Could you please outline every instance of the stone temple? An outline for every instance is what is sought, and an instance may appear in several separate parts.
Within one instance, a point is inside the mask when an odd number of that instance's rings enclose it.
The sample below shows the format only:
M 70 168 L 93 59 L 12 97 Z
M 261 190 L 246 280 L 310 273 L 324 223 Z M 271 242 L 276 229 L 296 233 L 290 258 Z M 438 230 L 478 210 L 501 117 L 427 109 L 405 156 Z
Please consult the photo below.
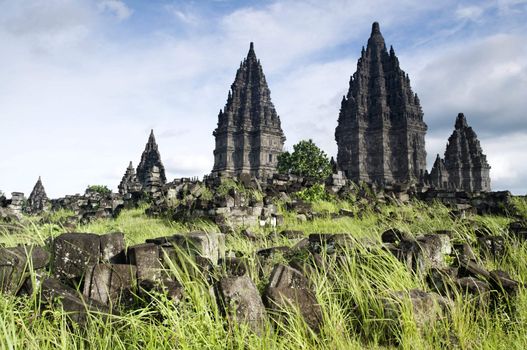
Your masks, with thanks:
M 348 93 L 342 100 L 335 136 L 338 148 L 337 161 L 339 168 L 343 170 L 348 178 L 356 182 L 362 181 L 380 184 L 407 183 L 417 183 L 423 180 L 426 170 L 425 135 L 428 127 L 423 120 L 423 114 L 418 97 L 411 89 L 409 77 L 400 67 L 393 48 L 388 51 L 378 23 L 374 22 L 366 50 L 362 49 L 361 56 L 357 64 L 357 71 L 351 76 Z
M 215 139 L 214 161 L 213 174 L 222 174 L 230 176 L 238 176 L 242 174 L 249 174 L 258 178 L 266 178 L 270 176 L 276 171 L 278 154 L 282 153 L 285 137 L 281 127 L 280 119 L 271 100 L 270 93 L 262 67 L 255 53 L 253 43 L 251 43 L 248 54 L 239 67 L 234 81 L 228 94 L 227 102 L 223 110 L 219 111 L 217 128 L 213 132 Z
M 428 178 L 429 185 L 435 188 L 453 190 L 462 190 L 470 192 L 490 191 L 490 167 L 480 145 L 480 143 L 474 130 L 469 126 L 463 113 L 459 113 L 456 119 L 454 131 L 448 140 L 444 160 L 438 155 Z
M 153 130 L 152 129 L 147 143 L 141 157 L 141 160 L 137 168 L 137 179 L 145 192 L 155 192 L 166 183 L 165 169 L 162 163 L 161 158 L 155 138 Z
M 118 189 L 120 194 L 124 195 L 128 193 L 136 193 L 141 191 L 142 187 L 137 177 L 136 172 L 131 161 L 128 166 L 124 175 L 119 185 L 118 184 Z
M 41 180 L 40 175 L 27 201 L 27 208 L 26 210 L 30 213 L 39 213 L 45 210 L 49 203 L 49 199 L 47 195 Z

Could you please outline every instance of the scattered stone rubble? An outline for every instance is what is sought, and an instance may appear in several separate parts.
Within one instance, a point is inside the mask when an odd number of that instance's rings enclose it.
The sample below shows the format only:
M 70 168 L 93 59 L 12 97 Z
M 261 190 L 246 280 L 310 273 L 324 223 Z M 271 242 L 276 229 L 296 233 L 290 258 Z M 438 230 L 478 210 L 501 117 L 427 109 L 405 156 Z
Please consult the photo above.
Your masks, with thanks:
M 75 195 L 70 195 L 60 198 L 51 200 L 51 211 L 57 211 L 61 209 L 72 211 L 73 215 L 71 218 L 73 223 L 81 223 L 86 224 L 96 219 L 113 218 L 117 217 L 126 204 L 125 199 L 122 195 L 113 193 L 107 194 L 103 194 L 94 190 L 87 189 L 84 195 L 77 194 Z
M 83 324 L 88 320 L 88 312 L 102 313 L 108 318 L 125 310 L 146 304 L 153 293 L 161 293 L 177 304 L 185 300 L 185 287 L 175 276 L 174 269 L 193 260 L 199 273 L 193 276 L 209 286 L 229 324 L 244 325 L 257 334 L 264 333 L 268 317 L 275 322 L 288 322 L 289 314 L 298 312 L 312 330 L 319 331 L 323 323 L 322 309 L 318 302 L 310 277 L 315 270 L 326 271 L 328 278 L 338 278 L 340 269 L 351 256 L 357 256 L 359 262 L 362 254 L 391 254 L 408 269 L 427 281 L 430 290 L 386 291 L 378 296 L 386 319 L 398 320 L 405 302 L 411 307 L 417 327 L 421 329 L 449 315 L 455 292 L 489 305 L 504 304 L 510 306 L 522 285 L 502 270 L 488 271 L 482 266 L 469 245 L 452 242 L 449 231 L 440 231 L 415 237 L 392 228 L 381 235 L 382 242 L 358 240 L 351 234 L 312 234 L 307 237 L 301 232 L 283 231 L 279 236 L 294 239 L 297 243 L 291 247 L 271 247 L 257 252 L 254 257 L 264 267 L 261 272 L 268 281 L 263 293 L 259 292 L 249 274 L 246 259 L 242 257 L 228 257 L 225 248 L 225 235 L 220 233 L 195 232 L 148 239 L 145 243 L 126 247 L 123 233 L 118 232 L 101 235 L 86 233 L 66 233 L 54 238 L 48 247 L 24 246 L 0 249 L 0 291 L 7 294 L 20 295 L 39 292 L 45 308 L 59 305 L 67 312 L 72 322 Z M 509 235 L 503 239 L 516 239 L 515 234 L 527 231 L 527 223 L 511 223 Z M 281 263 L 275 263 L 272 256 L 279 253 L 282 257 Z

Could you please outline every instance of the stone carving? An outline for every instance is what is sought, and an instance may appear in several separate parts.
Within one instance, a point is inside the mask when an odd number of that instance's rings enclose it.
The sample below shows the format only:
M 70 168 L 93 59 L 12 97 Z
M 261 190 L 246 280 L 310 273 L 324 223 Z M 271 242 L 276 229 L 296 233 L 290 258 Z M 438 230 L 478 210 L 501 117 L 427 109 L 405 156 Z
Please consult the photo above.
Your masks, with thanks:
M 375 22 L 366 49 L 362 49 L 361 57 L 357 64 L 357 71 L 351 76 L 348 94 L 343 97 L 335 135 L 338 148 L 337 161 L 338 165 L 352 181 L 383 184 L 404 183 L 419 183 L 426 169 L 425 135 L 427 127 L 423 120 L 423 114 L 418 97 L 412 91 L 408 75 L 401 69 L 393 48 L 388 52 L 377 22 Z
M 270 98 L 270 92 L 260 63 L 255 54 L 253 43 L 251 43 L 247 57 L 241 64 L 230 90 L 225 108 L 219 112 L 217 127 L 213 133 L 216 143 L 214 154 L 215 162 L 212 170 L 213 174 L 223 173 L 232 176 L 237 176 L 243 173 L 247 173 L 260 178 L 266 178 L 274 173 L 277 165 L 277 157 L 282 152 L 285 139 L 281 126 L 280 119 Z
M 469 192 L 490 191 L 490 178 L 489 174 L 490 168 L 485 155 L 483 154 L 481 146 L 476 134 L 473 129 L 469 126 L 463 113 L 459 113 L 456 120 L 454 131 L 448 140 L 444 161 L 438 155 L 429 176 L 430 185 L 435 188 L 444 189 L 463 190 Z
M 141 192 L 142 187 L 137 177 L 135 170 L 131 161 L 128 166 L 124 175 L 118 187 L 119 193 L 123 195 L 130 193 L 136 193 Z
M 44 188 L 40 177 L 39 177 L 28 199 L 26 211 L 29 213 L 37 214 L 47 209 L 49 201 Z
M 162 163 L 161 158 L 155 138 L 152 129 L 144 151 L 141 157 L 141 161 L 137 168 L 137 178 L 145 191 L 150 192 L 156 192 L 160 187 L 166 183 L 165 169 Z

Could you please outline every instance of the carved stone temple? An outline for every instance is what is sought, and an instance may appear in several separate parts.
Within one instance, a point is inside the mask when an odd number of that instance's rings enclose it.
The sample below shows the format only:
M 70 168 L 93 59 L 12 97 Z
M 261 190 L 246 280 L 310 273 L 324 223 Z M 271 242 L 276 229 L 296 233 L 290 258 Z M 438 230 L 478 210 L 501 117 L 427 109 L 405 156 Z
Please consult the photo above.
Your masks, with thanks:
M 219 111 L 217 128 L 213 132 L 215 139 L 214 161 L 213 174 L 223 174 L 231 176 L 237 176 L 241 174 L 248 174 L 260 178 L 265 178 L 270 176 L 276 171 L 278 154 L 282 153 L 285 137 L 281 127 L 280 119 L 271 100 L 270 93 L 262 67 L 255 53 L 253 43 L 251 43 L 248 54 L 239 67 L 234 81 L 228 94 L 227 102 L 223 110 Z
M 447 143 L 444 160 L 438 155 L 429 176 L 429 184 L 433 187 L 441 189 L 458 190 L 462 190 L 470 192 L 490 191 L 490 167 L 480 145 L 480 143 L 474 130 L 469 126 L 463 113 L 459 113 L 456 119 L 455 128 Z
M 356 182 L 361 181 L 380 184 L 403 183 L 417 183 L 422 181 L 426 171 L 425 135 L 428 127 L 423 120 L 423 114 L 418 97 L 411 89 L 409 76 L 400 68 L 398 59 L 393 49 L 387 50 L 384 39 L 380 31 L 379 24 L 374 22 L 366 49 L 362 49 L 361 56 L 357 64 L 357 71 L 351 76 L 348 93 L 342 100 L 335 136 L 338 148 L 337 161 L 339 168 L 345 172 L 348 178 Z
M 124 175 L 119 185 L 118 184 L 118 189 L 120 194 L 124 195 L 128 193 L 136 193 L 141 191 L 142 187 L 137 177 L 135 169 L 131 161 L 128 166 Z
M 152 129 L 147 143 L 141 157 L 141 160 L 137 168 L 137 178 L 144 191 L 149 192 L 155 192 L 166 183 L 165 169 L 162 163 L 161 158 L 155 138 L 154 134 Z
M 36 214 L 46 210 L 49 203 L 49 199 L 43 186 L 40 175 L 28 199 L 27 204 L 27 211 L 30 213 Z

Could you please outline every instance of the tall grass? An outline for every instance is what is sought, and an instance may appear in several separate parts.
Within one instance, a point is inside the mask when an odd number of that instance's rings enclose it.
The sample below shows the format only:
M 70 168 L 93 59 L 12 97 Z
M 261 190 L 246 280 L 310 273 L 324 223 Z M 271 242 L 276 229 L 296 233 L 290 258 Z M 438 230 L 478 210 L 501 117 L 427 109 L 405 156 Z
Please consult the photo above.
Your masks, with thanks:
M 458 348 L 465 349 L 527 349 L 527 293 L 522 287 L 514 301 L 513 311 L 484 307 L 477 299 L 454 294 L 450 317 L 442 318 L 428 327 L 418 327 L 408 303 L 402 303 L 400 315 L 395 318 L 384 314 L 382 300 L 391 298 L 391 293 L 416 288 L 428 290 L 424 279 L 408 270 L 388 252 L 371 246 L 367 241 L 380 241 L 380 233 L 389 228 L 400 228 L 412 235 L 448 229 L 456 241 L 475 242 L 474 225 L 485 227 L 490 235 L 503 235 L 510 220 L 504 217 L 474 216 L 467 219 L 452 218 L 446 208 L 438 204 L 428 205 L 416 202 L 404 206 L 390 205 L 382 206 L 380 213 L 366 207 L 361 209 L 349 202 L 317 202 L 314 207 L 322 216 L 307 222 L 297 220 L 296 214 L 280 209 L 285 218 L 285 228 L 302 230 L 306 233 L 349 233 L 356 239 L 336 257 L 323 254 L 323 266 L 316 265 L 308 255 L 302 256 L 323 313 L 323 324 L 318 334 L 312 332 L 295 310 L 284 310 L 286 316 L 279 324 L 269 320 L 261 337 L 253 334 L 246 326 L 226 321 L 216 303 L 207 280 L 198 266 L 184 254 L 177 254 L 180 260 L 170 266 L 170 271 L 185 288 L 185 297 L 178 305 L 160 294 L 153 294 L 148 304 L 133 310 L 123 310 L 121 315 L 105 319 L 93 314 L 84 329 L 69 324 L 66 315 L 59 309 L 41 311 L 38 296 L 18 297 L 0 295 L 0 349 L 7 349 L 255 349 L 383 349 L 387 348 L 426 349 Z M 217 231 L 217 227 L 209 222 L 181 223 L 159 218 L 147 218 L 143 213 L 145 208 L 123 211 L 116 220 L 103 220 L 77 227 L 77 231 L 103 233 L 120 230 L 125 233 L 128 244 L 141 243 L 147 238 L 194 230 Z M 250 276 L 262 290 L 269 276 L 261 273 L 262 264 L 269 267 L 285 258 L 278 255 L 265 260 L 257 259 L 254 254 L 260 248 L 282 245 L 292 246 L 297 242 L 269 235 L 274 229 L 254 227 L 261 239 L 251 242 L 238 233 L 227 237 L 227 248 L 246 255 Z M 480 262 L 488 268 L 505 270 L 522 283 L 527 282 L 527 244 L 510 239 L 505 257 L 495 260 L 482 258 Z M 62 232 L 55 223 L 31 221 L 23 231 L 14 235 L 4 234 L 0 239 L 7 245 L 23 242 L 42 244 L 46 239 Z M 333 218 L 332 213 L 337 213 L 342 207 L 361 214 L 354 217 Z M 214 276 L 219 277 L 222 271 L 216 271 Z

